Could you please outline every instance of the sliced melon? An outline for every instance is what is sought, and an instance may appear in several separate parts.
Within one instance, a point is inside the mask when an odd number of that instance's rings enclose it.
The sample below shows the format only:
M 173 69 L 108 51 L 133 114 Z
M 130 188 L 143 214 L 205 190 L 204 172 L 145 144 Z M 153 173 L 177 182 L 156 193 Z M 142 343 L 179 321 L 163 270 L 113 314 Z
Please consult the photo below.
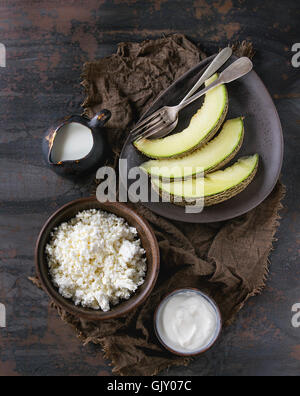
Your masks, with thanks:
M 219 135 L 203 147 L 184 157 L 174 159 L 158 160 L 150 160 L 141 165 L 141 168 L 151 176 L 167 179 L 179 179 L 191 177 L 203 172 L 208 173 L 219 169 L 228 163 L 238 152 L 243 142 L 244 134 L 244 125 L 242 117 L 226 121 Z
M 222 85 L 206 93 L 203 105 L 193 117 L 188 127 L 181 132 L 171 135 L 161 139 L 144 139 L 134 142 L 136 148 L 145 155 L 151 158 L 166 158 L 182 156 L 185 153 L 191 152 L 207 143 L 216 133 L 222 124 L 226 116 L 228 108 L 228 98 L 226 86 Z M 206 86 L 208 86 L 218 78 L 217 73 L 206 82 Z
M 204 205 L 207 206 L 213 205 L 227 200 L 238 194 L 246 188 L 252 181 L 257 171 L 259 159 L 258 153 L 256 155 L 241 158 L 231 166 L 223 170 L 219 170 L 208 175 L 203 178 L 184 180 L 186 181 L 177 181 L 172 183 L 163 182 L 156 178 L 152 179 L 152 184 L 155 190 L 159 191 L 160 195 L 164 197 L 170 197 L 171 201 L 179 205 L 185 205 L 192 204 L 194 200 L 204 198 Z M 201 182 L 202 184 L 202 196 L 199 196 L 199 190 L 201 190 Z

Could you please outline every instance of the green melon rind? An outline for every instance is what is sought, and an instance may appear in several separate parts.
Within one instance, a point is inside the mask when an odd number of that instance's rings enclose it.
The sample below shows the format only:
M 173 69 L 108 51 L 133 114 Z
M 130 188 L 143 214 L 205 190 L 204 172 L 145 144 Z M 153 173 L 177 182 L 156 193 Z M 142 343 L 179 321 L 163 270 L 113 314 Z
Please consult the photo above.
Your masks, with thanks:
M 244 123 L 243 126 L 241 134 L 240 139 L 237 145 L 230 155 L 225 158 L 219 163 L 212 167 L 206 170 L 205 169 L 204 175 L 211 173 L 220 169 L 229 163 L 232 159 L 236 157 L 242 146 L 243 145 L 245 132 L 244 127 Z
M 232 151 L 230 155 L 224 158 L 219 162 L 208 168 L 204 170 L 204 175 L 211 173 L 220 169 L 223 167 L 233 159 L 237 154 L 241 148 L 244 140 L 244 128 L 243 117 L 239 117 L 242 123 L 242 130 L 240 136 L 240 138 L 234 150 L 235 151 Z M 181 177 L 172 177 L 170 178 L 151 173 L 151 168 L 147 169 L 142 166 L 140 168 L 150 176 L 152 177 L 159 178 L 163 181 L 171 181 L 182 180 L 187 180 L 191 178 L 196 178 L 198 175 L 197 171 L 193 174 Z
M 229 106 L 228 97 L 228 92 L 226 87 L 225 84 L 222 87 L 224 91 L 225 98 L 225 102 L 223 110 L 218 119 L 216 123 L 204 138 L 203 138 L 194 146 L 188 149 L 170 156 L 156 156 L 153 154 L 144 152 L 137 146 L 137 142 L 133 142 L 133 144 L 138 151 L 149 158 L 154 159 L 180 158 L 181 157 L 185 155 L 189 154 L 202 147 L 212 139 L 216 134 L 224 122 L 227 115 Z
M 258 169 L 259 161 L 259 157 L 257 154 L 257 160 L 255 166 L 251 172 L 248 177 L 241 182 L 234 186 L 220 193 L 204 197 L 204 206 L 206 207 L 210 206 L 215 205 L 228 200 L 241 193 L 253 180 L 256 175 Z M 167 193 L 161 189 L 158 185 L 152 182 L 152 188 L 164 199 L 168 199 L 170 196 L 170 202 L 178 206 L 189 206 L 195 204 L 196 200 L 192 201 L 191 200 L 187 201 L 182 197 L 177 198 L 183 198 L 179 201 L 176 201 L 176 197 L 172 194 Z M 201 197 L 198 198 L 201 199 Z
M 241 193 L 253 180 L 257 172 L 258 168 L 258 160 L 256 164 L 256 165 L 252 172 L 245 180 L 234 187 L 225 191 L 221 193 L 206 197 L 205 198 L 205 206 L 211 206 L 228 200 Z

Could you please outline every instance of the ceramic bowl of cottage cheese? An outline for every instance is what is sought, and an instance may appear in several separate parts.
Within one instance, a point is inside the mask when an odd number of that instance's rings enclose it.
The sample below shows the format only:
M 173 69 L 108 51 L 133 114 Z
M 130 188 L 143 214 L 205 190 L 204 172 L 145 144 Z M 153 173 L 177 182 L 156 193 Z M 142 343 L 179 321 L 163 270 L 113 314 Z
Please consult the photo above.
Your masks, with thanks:
M 144 302 L 154 288 L 158 275 L 160 262 L 158 242 L 149 224 L 139 215 L 127 205 L 120 203 L 100 203 L 96 198 L 92 197 L 77 200 L 65 205 L 51 216 L 44 226 L 37 240 L 35 256 L 37 273 L 42 286 L 57 306 L 76 316 L 89 320 L 105 320 L 123 316 Z

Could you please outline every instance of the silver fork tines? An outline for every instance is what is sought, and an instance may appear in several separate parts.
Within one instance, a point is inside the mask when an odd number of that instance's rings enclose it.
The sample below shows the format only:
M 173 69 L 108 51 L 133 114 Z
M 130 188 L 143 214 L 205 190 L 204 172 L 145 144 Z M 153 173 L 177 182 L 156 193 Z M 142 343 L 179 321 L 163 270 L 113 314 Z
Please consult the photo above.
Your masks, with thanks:
M 151 121 L 158 116 L 160 116 L 161 112 L 161 109 L 159 109 L 146 118 L 144 119 L 135 126 L 131 131 L 131 133 L 135 133 L 136 130 Z
M 155 122 L 150 123 L 139 128 L 137 130 L 132 136 L 132 140 L 134 141 L 138 141 L 154 134 L 161 130 L 161 128 L 163 128 L 165 124 L 164 120 L 160 117 L 157 117 Z
M 235 61 L 222 72 L 217 79 L 209 85 L 182 103 L 176 106 L 165 106 L 148 117 L 136 126 L 132 131 L 131 136 L 133 141 L 139 140 L 152 137 L 159 138 L 166 136 L 176 127 L 178 120 L 178 113 L 184 108 L 211 90 L 222 84 L 226 84 L 239 78 L 245 75 L 251 71 L 253 67 L 253 65 L 250 59 L 246 57 L 242 57 Z

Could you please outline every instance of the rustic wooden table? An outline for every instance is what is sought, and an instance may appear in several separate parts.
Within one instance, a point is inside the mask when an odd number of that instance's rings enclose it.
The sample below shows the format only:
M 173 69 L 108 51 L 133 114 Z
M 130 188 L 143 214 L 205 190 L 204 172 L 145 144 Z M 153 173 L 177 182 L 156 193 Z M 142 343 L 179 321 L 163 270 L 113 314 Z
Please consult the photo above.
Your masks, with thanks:
M 0 300 L 7 307 L 7 328 L 0 328 L 0 375 L 111 375 L 111 369 L 96 346 L 83 347 L 71 331 L 48 306 L 48 298 L 26 279 L 34 274 L 33 252 L 35 241 L 42 224 L 53 211 L 64 203 L 89 194 L 91 181 L 81 185 L 75 185 L 58 177 L 44 166 L 41 151 L 41 138 L 48 125 L 63 115 L 79 112 L 84 93 L 79 84 L 82 65 L 85 61 L 109 55 L 115 51 L 117 42 L 141 40 L 175 32 L 184 33 L 209 54 L 229 43 L 245 39 L 252 41 L 256 50 L 255 69 L 262 78 L 274 99 L 282 121 L 286 146 L 282 179 L 288 188 L 283 216 L 271 257 L 270 276 L 263 294 L 250 300 L 233 325 L 225 330 L 218 346 L 205 355 L 198 358 L 187 368 L 173 368 L 165 375 L 300 375 L 300 328 L 292 327 L 292 306 L 300 300 L 300 271 L 299 266 L 300 240 L 300 167 L 299 160 L 300 140 L 300 90 L 299 69 L 292 67 L 292 45 L 300 41 L 300 9 L 298 0 L 280 1 L 210 0 L 50 0 L 0 0 L 0 41 L 7 48 L 7 67 L 0 69 Z

